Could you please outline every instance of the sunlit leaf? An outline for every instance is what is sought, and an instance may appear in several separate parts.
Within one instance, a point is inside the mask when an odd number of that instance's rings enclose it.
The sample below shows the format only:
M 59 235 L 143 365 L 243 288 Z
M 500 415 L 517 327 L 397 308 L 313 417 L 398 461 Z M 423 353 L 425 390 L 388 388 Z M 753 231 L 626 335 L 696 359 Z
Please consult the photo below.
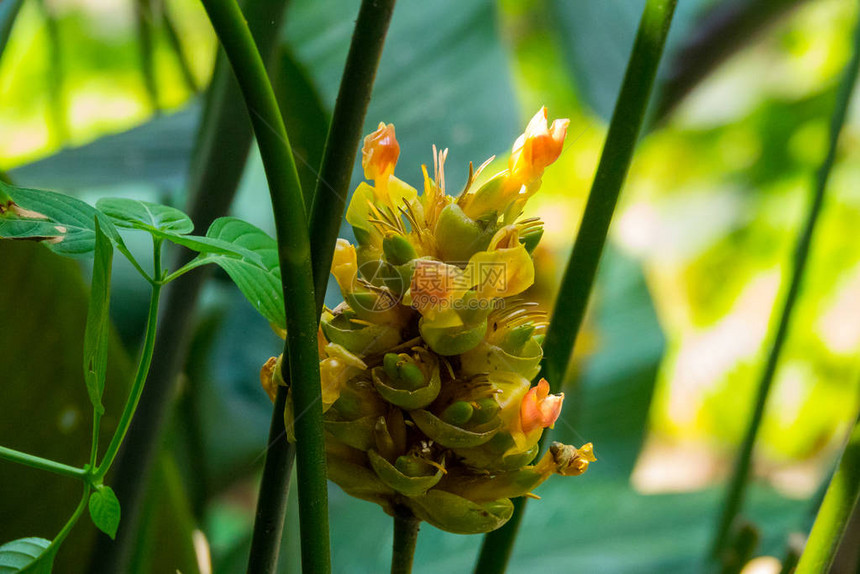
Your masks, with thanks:
M 94 524 L 103 532 L 114 539 L 120 522 L 121 512 L 120 504 L 116 496 L 111 488 L 107 486 L 102 486 L 92 493 L 89 500 L 89 513 Z
M 52 556 L 47 551 L 52 541 L 36 537 L 30 537 L 12 541 L 0 546 L 0 574 L 26 573 L 31 574 L 47 574 L 51 572 Z
M 95 224 L 96 240 L 93 273 L 84 342 L 84 376 L 87 390 L 94 407 L 98 412 L 103 413 L 104 409 L 101 399 L 104 389 L 107 366 L 108 345 L 110 325 L 109 307 L 110 299 L 110 286 L 113 249 L 109 239 L 102 233 L 97 218 Z

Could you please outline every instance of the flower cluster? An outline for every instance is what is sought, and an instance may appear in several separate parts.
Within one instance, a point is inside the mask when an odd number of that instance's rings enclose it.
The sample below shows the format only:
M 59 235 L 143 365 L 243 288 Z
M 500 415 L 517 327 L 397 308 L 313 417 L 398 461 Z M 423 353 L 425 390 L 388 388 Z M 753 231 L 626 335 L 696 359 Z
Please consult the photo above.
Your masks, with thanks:
M 543 233 L 541 220 L 520 218 L 525 202 L 539 189 L 544 169 L 560 155 L 569 120 L 556 120 L 548 127 L 545 107 L 538 112 L 515 143 L 508 167 L 478 187 L 475 183 L 486 164 L 471 170 L 465 187 L 456 197 L 446 194 L 444 168 L 447 151 L 434 152 L 434 177 L 424 168 L 423 194 L 393 175 L 400 151 L 393 125 L 380 124 L 378 130 L 365 138 L 362 162 L 366 179 L 355 191 L 345 216 L 355 232 L 356 246 L 341 239 L 337 244 L 331 269 L 345 302 L 322 313 L 319 337 L 322 396 L 327 443 L 329 477 L 351 495 L 379 503 L 391 514 L 395 505 L 406 505 L 416 516 L 446 531 L 477 534 L 498 528 L 512 516 L 512 497 L 525 496 L 552 474 L 580 475 L 594 459 L 590 443 L 580 448 L 557 443 L 535 464 L 543 429 L 553 426 L 561 411 L 563 395 L 550 395 L 547 380 L 531 386 L 540 366 L 545 315 L 520 295 L 535 282 L 532 254 Z M 276 358 L 271 358 L 260 375 L 264 386 L 273 397 L 279 370 Z M 288 432 L 294 416 L 288 403 L 285 415 Z

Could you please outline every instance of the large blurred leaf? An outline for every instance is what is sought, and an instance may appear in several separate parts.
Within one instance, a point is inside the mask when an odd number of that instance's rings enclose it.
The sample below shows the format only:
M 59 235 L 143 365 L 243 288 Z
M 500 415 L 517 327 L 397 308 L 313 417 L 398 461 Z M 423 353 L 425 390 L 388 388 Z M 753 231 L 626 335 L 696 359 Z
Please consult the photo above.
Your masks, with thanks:
M 560 28 L 558 36 L 562 41 L 566 50 L 568 63 L 572 70 L 579 90 L 588 104 L 604 119 L 608 119 L 612 114 L 644 5 L 646 0 L 609 0 L 572 2 L 567 0 L 550 0 L 553 13 L 553 22 Z M 678 3 L 660 70 L 669 65 L 674 48 L 690 33 L 697 14 L 703 7 L 709 4 L 709 0 L 686 0 Z
M 87 290 L 77 265 L 36 244 L 0 241 L 0 258 L 3 270 L 0 276 L 0 347 L 3 357 L 0 372 L 0 444 L 73 465 L 84 465 L 88 460 L 91 435 L 91 407 L 81 367 L 87 307 Z M 30 535 L 53 539 L 80 500 L 80 484 L 74 480 L 0 461 L 0 526 L 0 541 L 7 541 Z M 101 444 L 106 446 L 119 417 L 131 374 L 130 365 L 116 337 L 112 334 L 104 396 L 105 414 L 102 425 Z M 58 552 L 57 571 L 77 572 L 83 567 L 95 529 L 82 519 Z

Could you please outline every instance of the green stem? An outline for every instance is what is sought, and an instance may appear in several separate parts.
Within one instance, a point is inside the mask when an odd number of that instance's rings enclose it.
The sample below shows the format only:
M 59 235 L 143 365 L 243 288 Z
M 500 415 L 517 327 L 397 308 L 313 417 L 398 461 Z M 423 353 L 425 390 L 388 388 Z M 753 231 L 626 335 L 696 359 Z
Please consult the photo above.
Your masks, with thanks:
M 398 505 L 394 510 L 394 521 L 393 548 L 391 570 L 391 574 L 411 574 L 420 524 L 420 520 L 416 518 L 408 508 Z
M 317 322 L 323 304 L 332 255 L 344 209 L 354 162 L 378 64 L 394 5 L 394 0 L 364 0 L 360 8 L 336 103 L 313 199 L 310 228 L 313 272 Z M 276 564 L 280 535 L 284 516 L 295 448 L 285 439 L 282 414 L 286 398 L 286 388 L 280 388 L 277 397 L 270 426 L 269 445 L 260 488 L 248 572 L 272 572 Z
M 676 6 L 677 0 L 648 0 L 642 15 L 635 41 L 579 230 L 561 284 L 560 291 L 544 343 L 544 356 L 540 375 L 549 381 L 553 392 L 559 392 L 584 316 L 616 204 L 628 172 L 646 113 L 650 96 Z M 505 570 L 526 504 L 523 500 L 517 502 L 514 515 L 505 526 L 485 536 L 475 571 L 479 574 L 499 573 Z
M 307 572 L 324 573 L 330 571 L 330 560 L 325 442 L 323 430 L 317 337 L 317 318 L 311 262 L 311 249 L 302 191 L 287 134 L 264 64 L 241 12 L 235 0 L 203 0 L 203 4 L 234 71 L 249 110 L 268 181 L 275 221 L 287 324 L 287 339 L 283 355 L 289 358 L 289 380 L 293 381 L 291 392 L 295 416 L 295 426 L 302 556 L 303 567 Z
M 88 473 L 87 469 L 78 468 L 54 461 L 19 451 L 5 447 L 0 446 L 0 458 L 34 468 L 77 479 L 86 480 Z
M 151 107 L 156 114 L 160 111 L 159 94 L 154 58 L 154 37 L 151 0 L 135 0 L 134 6 L 135 10 L 137 35 L 139 52 L 139 59 L 145 88 Z
M 860 419 L 854 427 L 837 469 L 831 481 L 796 570 L 796 574 L 808 574 L 829 572 L 852 513 L 860 498 Z
M 829 145 L 826 157 L 816 174 L 813 194 L 795 250 L 791 280 L 785 297 L 779 322 L 767 360 L 758 384 L 752 416 L 749 421 L 728 487 L 710 556 L 712 560 L 717 562 L 721 560 L 730 539 L 733 525 L 741 509 L 750 473 L 753 450 L 762 420 L 767 399 L 776 370 L 780 354 L 788 334 L 793 311 L 801 286 L 816 225 L 822 208 L 829 176 L 836 157 L 838 140 L 843 126 L 860 66 L 860 22 L 855 31 L 853 57 L 847 66 L 838 92 L 836 105 L 831 119 Z
M 357 153 L 366 113 L 370 100 L 375 76 L 387 31 L 394 8 L 395 0 L 363 0 L 359 13 L 339 90 L 312 204 L 310 223 L 312 243 L 312 261 L 317 303 L 317 317 L 322 308 L 334 250 L 349 190 L 354 161 Z
M 101 480 L 109 470 L 117 455 L 133 418 L 142 393 L 152 360 L 156 334 L 161 287 L 159 283 L 153 283 L 151 293 L 148 316 L 142 352 L 133 384 L 117 427 L 101 462 L 95 470 L 94 477 L 96 481 Z M 162 276 L 161 261 L 161 239 L 154 239 L 154 276 L 157 280 Z
M 53 550 L 60 546 L 68 535 L 87 507 L 91 486 L 85 483 L 84 487 L 82 497 L 78 505 L 72 515 L 51 543 L 48 550 Z

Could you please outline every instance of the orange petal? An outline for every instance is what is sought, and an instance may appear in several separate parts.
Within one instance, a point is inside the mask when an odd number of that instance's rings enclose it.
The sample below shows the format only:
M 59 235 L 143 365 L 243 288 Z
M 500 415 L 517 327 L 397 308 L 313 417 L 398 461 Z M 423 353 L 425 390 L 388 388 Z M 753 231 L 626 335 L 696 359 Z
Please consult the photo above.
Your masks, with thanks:
M 526 184 L 541 177 L 545 168 L 557 160 L 561 153 L 569 124 L 569 119 L 556 119 L 549 128 L 547 122 L 547 109 L 543 106 L 529 123 L 524 133 L 515 142 L 509 164 L 512 179 L 519 183 Z
M 395 136 L 395 129 L 393 124 L 380 123 L 377 130 L 365 137 L 362 152 L 362 165 L 364 170 L 365 178 L 369 180 L 381 180 L 385 182 L 393 172 L 400 154 L 400 147 Z
M 521 424 L 524 434 L 539 428 L 552 428 L 560 414 L 564 397 L 563 393 L 556 395 L 549 395 L 549 384 L 545 379 L 541 379 L 536 387 L 531 387 L 524 397 L 520 409 Z

